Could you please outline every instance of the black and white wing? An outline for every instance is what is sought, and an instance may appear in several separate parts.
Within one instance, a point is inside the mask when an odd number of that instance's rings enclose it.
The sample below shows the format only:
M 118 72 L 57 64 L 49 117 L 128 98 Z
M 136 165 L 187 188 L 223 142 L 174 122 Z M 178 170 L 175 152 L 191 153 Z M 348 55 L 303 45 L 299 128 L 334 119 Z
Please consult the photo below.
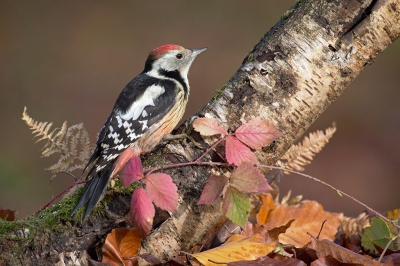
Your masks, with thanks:
M 119 96 L 109 117 L 103 127 L 98 138 L 95 149 L 85 169 L 95 162 L 87 177 L 88 178 L 93 176 L 108 164 L 113 162 L 121 153 L 139 138 L 154 124 L 161 120 L 171 109 L 175 103 L 175 91 L 176 85 L 173 81 L 166 79 L 158 79 L 141 73 L 126 86 Z

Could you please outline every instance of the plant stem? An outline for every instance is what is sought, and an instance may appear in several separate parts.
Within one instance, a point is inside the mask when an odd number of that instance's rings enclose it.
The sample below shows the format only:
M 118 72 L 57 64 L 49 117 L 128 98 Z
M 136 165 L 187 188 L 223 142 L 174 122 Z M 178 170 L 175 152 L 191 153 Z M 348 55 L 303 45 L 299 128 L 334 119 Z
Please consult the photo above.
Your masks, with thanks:
M 76 181 L 73 183 L 65 189 L 55 197 L 43 207 L 35 213 L 38 214 L 42 211 L 46 209 L 52 204 L 59 198 L 67 192 L 72 188 L 77 185 L 88 182 L 89 181 Z
M 394 222 L 381 214 L 365 204 L 346 193 L 323 181 L 316 178 L 312 176 L 295 171 L 287 169 L 281 167 L 264 165 L 256 165 L 259 167 L 274 169 L 281 170 L 289 172 L 303 176 L 313 180 L 322 184 L 336 191 L 339 195 L 343 195 L 351 199 L 360 205 L 364 207 L 378 216 L 387 222 L 391 223 L 392 224 L 396 227 L 400 229 L 400 226 L 395 224 Z

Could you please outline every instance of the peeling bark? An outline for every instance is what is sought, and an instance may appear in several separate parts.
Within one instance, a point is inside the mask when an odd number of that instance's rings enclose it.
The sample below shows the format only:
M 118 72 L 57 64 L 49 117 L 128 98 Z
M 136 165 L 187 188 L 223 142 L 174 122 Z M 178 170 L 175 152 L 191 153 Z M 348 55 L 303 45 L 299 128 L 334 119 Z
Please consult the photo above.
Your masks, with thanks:
M 400 36 L 400 3 L 396 0 L 349 0 L 345 1 L 333 0 L 308 0 L 298 2 L 288 13 L 287 17 L 278 22 L 251 51 L 244 60 L 243 64 L 212 101 L 196 115 L 216 118 L 232 130 L 254 117 L 268 118 L 284 135 L 268 148 L 256 153 L 262 164 L 273 165 L 287 150 L 362 71 L 367 66 L 371 64 L 376 56 Z M 203 186 L 211 173 L 222 173 L 223 169 L 216 167 L 194 166 L 163 171 L 172 176 L 179 189 L 180 197 L 180 204 L 177 212 L 155 229 L 142 245 L 141 253 L 150 253 L 159 258 L 168 259 L 180 250 L 187 250 L 199 243 L 204 235 L 223 218 L 218 202 L 210 206 L 200 206 L 196 204 Z M 128 225 L 127 216 L 110 221 L 110 218 L 92 217 L 83 224 L 69 224 L 61 221 L 57 231 L 51 231 L 26 245 L 18 258 L 6 254 L 15 254 L 11 250 L 23 242 L 23 235 L 19 241 L 10 234 L 4 238 L 0 253 L 9 265 L 77 265 L 77 261 L 86 266 L 88 255 L 95 258 L 96 243 L 114 228 Z M 190 143 L 171 142 L 159 146 L 155 151 L 144 156 L 145 165 L 160 165 L 170 163 L 193 161 L 205 151 Z M 116 199 L 107 206 L 110 217 L 120 217 L 128 212 L 128 204 L 123 204 L 127 199 Z M 202 139 L 195 131 L 191 136 L 205 147 L 212 143 L 211 139 Z M 184 124 L 176 131 L 181 132 L 187 130 Z M 57 244 L 53 239 L 60 239 L 64 245 Z M 212 154 L 205 159 L 212 160 Z

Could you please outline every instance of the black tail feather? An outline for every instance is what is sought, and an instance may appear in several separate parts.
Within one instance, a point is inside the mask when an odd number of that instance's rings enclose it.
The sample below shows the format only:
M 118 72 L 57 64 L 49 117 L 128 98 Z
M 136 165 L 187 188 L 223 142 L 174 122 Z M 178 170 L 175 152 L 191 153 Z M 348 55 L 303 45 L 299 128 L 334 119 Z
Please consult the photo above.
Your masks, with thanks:
M 107 187 L 108 181 L 111 174 L 112 167 L 107 167 L 107 166 L 99 172 L 94 176 L 92 178 L 86 186 L 84 192 L 81 197 L 78 203 L 70 214 L 72 217 L 76 212 L 76 211 L 82 207 L 87 204 L 87 207 L 83 217 L 84 221 L 99 201 Z

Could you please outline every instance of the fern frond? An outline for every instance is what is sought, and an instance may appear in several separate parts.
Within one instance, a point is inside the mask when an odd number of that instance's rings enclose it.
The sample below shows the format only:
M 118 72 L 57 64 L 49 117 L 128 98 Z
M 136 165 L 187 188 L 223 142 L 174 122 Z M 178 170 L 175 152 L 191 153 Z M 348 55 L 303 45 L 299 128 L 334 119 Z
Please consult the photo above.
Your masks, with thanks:
M 50 132 L 53 123 L 41 122 L 36 121 L 27 114 L 25 106 L 22 118 L 30 128 L 35 137 L 39 138 L 36 142 L 46 139 L 46 143 L 42 149 L 42 156 L 47 157 L 58 152 L 60 154 L 60 158 L 56 163 L 45 169 L 53 173 L 53 177 L 58 173 L 63 172 L 70 173 L 77 169 L 83 169 L 91 154 L 92 148 L 90 144 L 89 135 L 82 123 L 68 127 L 66 120 L 63 124 L 61 128 L 54 129 Z
M 82 130 L 81 133 L 80 137 L 80 141 L 82 148 L 79 153 L 78 156 L 78 157 L 81 162 L 85 162 L 83 164 L 82 170 L 83 169 L 91 155 L 92 151 L 92 147 L 91 146 L 88 132 L 86 130 Z
M 322 150 L 324 146 L 328 143 L 330 138 L 332 137 L 336 130 L 336 126 L 334 125 L 326 129 L 324 135 L 323 131 L 318 130 L 318 131 L 310 133 L 309 137 L 306 136 L 303 141 L 304 142 L 292 146 L 278 162 L 278 165 L 291 170 L 299 171 L 303 171 L 305 166 L 311 163 L 314 156 Z M 287 171 L 285 174 L 289 174 Z

